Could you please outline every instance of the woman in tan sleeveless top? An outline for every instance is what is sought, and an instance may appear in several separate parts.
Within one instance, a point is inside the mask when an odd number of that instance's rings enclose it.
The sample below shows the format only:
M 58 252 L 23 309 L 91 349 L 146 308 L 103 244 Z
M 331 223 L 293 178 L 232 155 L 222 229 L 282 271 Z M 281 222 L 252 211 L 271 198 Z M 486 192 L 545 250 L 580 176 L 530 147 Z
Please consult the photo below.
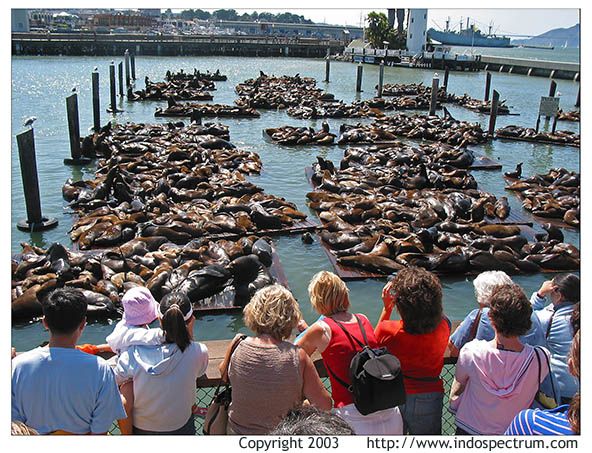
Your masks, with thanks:
M 290 409 L 301 405 L 304 399 L 323 410 L 330 410 L 332 403 L 330 395 L 324 387 L 311 360 L 305 351 L 286 341 L 301 318 L 299 307 L 291 293 L 281 285 L 272 285 L 258 291 L 244 310 L 244 320 L 247 327 L 255 332 L 256 336 L 247 338 L 240 343 L 231 357 L 228 377 L 232 388 L 232 402 L 229 409 L 228 434 L 255 435 L 267 434 L 274 429 Z M 220 369 L 225 370 L 226 359 L 221 365 Z M 238 335 L 233 341 L 229 349 L 238 339 Z

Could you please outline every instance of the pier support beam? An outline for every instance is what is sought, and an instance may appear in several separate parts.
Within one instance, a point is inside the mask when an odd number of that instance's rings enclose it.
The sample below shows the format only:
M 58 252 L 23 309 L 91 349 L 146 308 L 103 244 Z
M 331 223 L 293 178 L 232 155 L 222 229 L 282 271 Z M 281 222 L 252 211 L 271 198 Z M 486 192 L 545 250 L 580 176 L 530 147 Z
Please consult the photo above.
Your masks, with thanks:
M 80 135 L 79 118 L 77 94 L 75 93 L 66 98 L 67 119 L 68 125 L 70 146 L 71 158 L 64 159 L 64 165 L 85 165 L 90 163 L 91 159 L 82 156 L 81 149 Z
M 114 114 L 118 112 L 116 105 L 116 88 L 115 67 L 114 62 L 111 62 L 109 69 L 110 81 L 110 107 L 106 111 Z
M 126 49 L 124 54 L 125 70 L 125 76 L 126 88 L 130 86 L 130 80 L 131 82 L 130 75 L 130 56 L 129 51 L 130 50 Z M 121 97 L 124 93 L 120 93 Z
M 135 60 L 135 54 L 130 54 L 131 75 L 131 80 L 134 81 L 136 80 Z
M 484 100 L 486 102 L 490 101 L 489 100 L 491 85 L 491 77 L 492 77 L 490 72 L 487 72 L 486 75 L 485 91 Z
M 497 113 L 500 94 L 495 90 L 493 90 L 493 96 L 491 105 L 488 134 L 491 139 L 494 136 L 496 120 L 497 118 Z
M 550 85 L 549 92 L 549 97 L 555 97 L 557 87 L 557 83 L 553 80 L 552 80 Z M 547 116 L 544 118 L 548 121 L 550 118 L 551 117 Z
M 448 84 L 449 78 L 449 69 L 447 66 L 445 69 L 444 81 L 443 86 L 445 94 L 447 91 Z
M 378 89 L 377 93 L 378 99 L 382 97 L 383 86 L 384 72 L 384 62 L 383 60 L 380 64 L 379 68 L 379 72 Z
M 120 62 L 118 64 L 118 71 L 119 91 L 119 96 L 122 97 L 124 96 L 123 79 L 123 64 L 124 63 Z
M 93 128 L 94 132 L 98 132 L 100 129 L 100 104 L 99 81 L 99 74 L 97 71 L 93 71 L 92 76 L 92 92 L 93 114 Z
M 42 215 L 39 188 L 33 128 L 32 128 L 16 136 L 18 149 L 27 216 L 27 220 L 20 220 L 17 224 L 17 228 L 22 231 L 33 232 L 47 230 L 52 228 L 58 225 L 58 221 L 54 218 L 47 218 Z
M 361 91 L 362 93 L 362 84 L 363 70 L 363 66 L 360 62 L 357 66 L 356 88 L 356 92 L 360 93 Z
M 432 82 L 432 87 L 430 104 L 429 115 L 431 116 L 435 115 L 436 109 L 437 100 L 439 84 L 439 79 L 436 73 L 434 76 Z
M 330 80 L 330 59 L 328 55 L 325 60 L 325 82 L 329 82 Z
M 580 107 L 580 88 L 579 86 L 578 90 L 577 99 L 576 97 L 575 107 Z

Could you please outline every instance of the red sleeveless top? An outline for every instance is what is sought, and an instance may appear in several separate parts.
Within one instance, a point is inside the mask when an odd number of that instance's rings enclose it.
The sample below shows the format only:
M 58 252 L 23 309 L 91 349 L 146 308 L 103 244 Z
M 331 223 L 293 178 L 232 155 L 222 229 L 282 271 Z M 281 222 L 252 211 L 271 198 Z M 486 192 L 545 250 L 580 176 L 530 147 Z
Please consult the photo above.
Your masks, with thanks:
M 333 374 L 346 383 L 350 383 L 349 371 L 350 363 L 354 355 L 362 349 L 358 343 L 351 340 L 332 318 L 326 317 L 321 320 L 326 323 L 331 329 L 331 339 L 329 344 L 321 355 L 330 380 L 334 407 L 338 408 L 353 403 L 353 394 L 334 378 Z M 372 326 L 366 316 L 357 314 L 364 328 L 368 343 L 371 348 L 377 348 L 377 343 Z M 341 325 L 355 338 L 361 343 L 365 343 L 364 338 L 359 327 L 358 322 L 348 323 L 341 323 Z

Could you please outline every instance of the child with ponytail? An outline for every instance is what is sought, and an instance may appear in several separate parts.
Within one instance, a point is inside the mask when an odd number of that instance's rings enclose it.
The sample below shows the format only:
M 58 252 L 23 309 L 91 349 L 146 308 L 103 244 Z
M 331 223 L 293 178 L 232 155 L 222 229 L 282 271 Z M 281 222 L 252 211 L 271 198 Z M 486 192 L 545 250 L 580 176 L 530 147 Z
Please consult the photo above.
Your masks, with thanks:
M 206 372 L 208 361 L 207 348 L 203 344 L 193 341 L 194 318 L 191 303 L 185 294 L 172 292 L 163 298 L 159 307 L 160 321 L 164 339 L 162 344 L 153 346 L 147 345 L 136 345 L 123 352 L 115 369 L 116 379 L 120 382 L 133 381 L 134 395 L 133 413 L 133 433 L 138 434 L 195 435 L 195 429 L 192 408 L 195 398 L 195 383 L 197 378 Z

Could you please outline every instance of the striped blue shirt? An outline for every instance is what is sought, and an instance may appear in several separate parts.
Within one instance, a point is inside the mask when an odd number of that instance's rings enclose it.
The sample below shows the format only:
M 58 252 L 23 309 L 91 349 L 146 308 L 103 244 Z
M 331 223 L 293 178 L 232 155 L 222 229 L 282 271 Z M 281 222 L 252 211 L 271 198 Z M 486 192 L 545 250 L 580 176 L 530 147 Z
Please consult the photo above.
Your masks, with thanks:
M 520 412 L 514 419 L 505 433 L 507 435 L 574 435 L 568 420 L 567 416 L 569 405 L 561 405 L 554 409 L 550 410 L 527 409 Z

